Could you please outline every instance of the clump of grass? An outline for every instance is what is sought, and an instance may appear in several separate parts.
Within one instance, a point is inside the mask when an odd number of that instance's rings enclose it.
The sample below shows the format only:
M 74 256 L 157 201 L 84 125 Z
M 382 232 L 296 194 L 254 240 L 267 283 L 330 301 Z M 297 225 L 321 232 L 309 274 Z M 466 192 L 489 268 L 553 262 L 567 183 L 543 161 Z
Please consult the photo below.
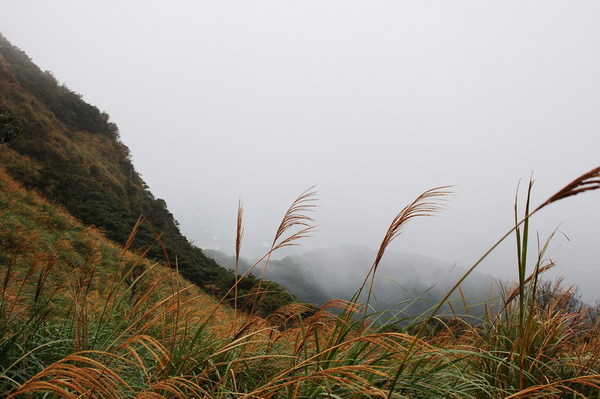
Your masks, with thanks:
M 43 249 L 37 244 L 45 233 L 32 234 L 31 229 L 1 231 L 1 238 L 13 248 L 2 265 L 0 308 L 0 393 L 9 398 L 25 397 L 180 398 L 448 398 L 600 397 L 600 337 L 598 321 L 586 317 L 583 310 L 564 307 L 572 292 L 558 289 L 546 296 L 540 296 L 540 276 L 550 265 L 543 260 L 547 244 L 541 245 L 532 266 L 526 256 L 531 216 L 551 203 L 597 187 L 600 168 L 582 176 L 530 213 L 527 205 L 524 214 L 501 240 L 517 232 L 519 284 L 506 290 L 497 309 L 490 304 L 484 318 L 476 323 L 437 314 L 452 292 L 439 304 L 407 326 L 378 324 L 378 315 L 368 313 L 368 303 L 377 267 L 388 246 L 410 219 L 435 213 L 447 193 L 447 187 L 431 190 L 418 197 L 393 220 L 359 291 L 371 281 L 366 303 L 357 303 L 360 292 L 351 301 L 335 300 L 319 307 L 297 303 L 290 304 L 263 318 L 255 311 L 269 285 L 263 279 L 250 297 L 238 298 L 237 285 L 264 260 L 263 276 L 271 255 L 280 248 L 295 244 L 315 229 L 308 214 L 315 204 L 312 188 L 299 196 L 285 214 L 268 253 L 247 272 L 236 276 L 230 291 L 221 301 L 211 301 L 171 269 L 145 259 L 142 255 L 104 245 L 98 232 L 84 229 L 72 237 L 63 220 L 63 233 Z M 238 205 L 236 259 L 240 257 L 243 232 L 243 208 Z M 242 302 L 251 304 L 246 312 L 238 311 Z M 233 308 L 224 305 L 233 292 Z M 452 291 L 458 289 L 465 276 L 458 281 Z M 22 254 L 24 245 L 29 248 L 27 257 Z M 128 243 L 144 219 L 140 219 Z

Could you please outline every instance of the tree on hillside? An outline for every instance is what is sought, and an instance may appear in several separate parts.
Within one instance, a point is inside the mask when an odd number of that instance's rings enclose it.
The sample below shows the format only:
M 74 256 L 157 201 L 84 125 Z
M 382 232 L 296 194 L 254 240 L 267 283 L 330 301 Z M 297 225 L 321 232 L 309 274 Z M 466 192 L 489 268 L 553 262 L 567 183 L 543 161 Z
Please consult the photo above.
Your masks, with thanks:
M 17 137 L 23 133 L 23 130 L 19 127 L 13 125 L 14 116 L 6 111 L 0 109 L 0 144 L 3 144 Z

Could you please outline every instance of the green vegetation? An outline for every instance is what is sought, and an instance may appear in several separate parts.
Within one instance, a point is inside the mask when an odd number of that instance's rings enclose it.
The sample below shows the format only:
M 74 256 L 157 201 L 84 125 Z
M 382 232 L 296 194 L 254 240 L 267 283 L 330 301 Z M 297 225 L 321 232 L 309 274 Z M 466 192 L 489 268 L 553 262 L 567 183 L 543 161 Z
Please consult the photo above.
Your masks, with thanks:
M 0 162 L 13 177 L 29 188 L 36 190 L 45 197 L 64 207 L 74 216 L 86 224 L 100 228 L 107 237 L 119 244 L 124 244 L 141 214 L 147 223 L 141 224 L 131 248 L 146 252 L 149 258 L 160 260 L 177 268 L 185 278 L 219 296 L 227 292 L 234 282 L 234 275 L 203 254 L 202 250 L 192 245 L 180 232 L 176 221 L 163 200 L 154 197 L 132 165 L 128 148 L 120 142 L 117 126 L 109 120 L 109 116 L 83 101 L 80 95 L 59 84 L 51 73 L 42 71 L 20 50 L 15 48 L 0 34 L 0 92 L 4 93 L 0 101 L 0 108 L 5 110 L 0 115 L 0 140 L 16 137 L 22 127 L 28 134 L 5 144 L 0 152 Z M 275 293 L 268 299 L 273 304 L 260 310 L 266 313 L 277 307 L 293 301 L 293 297 L 275 283 L 270 283 L 269 288 Z M 259 280 L 250 276 L 239 289 L 246 294 Z M 160 235 L 160 245 L 155 238 Z
M 539 276 L 546 268 L 541 247 L 531 275 L 505 291 L 499 308 L 489 309 L 476 324 L 452 315 L 438 316 L 435 308 L 406 325 L 378 325 L 377 314 L 367 314 L 358 303 L 336 300 L 316 309 L 295 302 L 282 307 L 266 317 L 234 311 L 200 293 L 170 270 L 105 241 L 98 232 L 83 225 L 0 173 L 0 243 L 3 255 L 0 306 L 0 393 L 5 397 L 200 398 L 342 398 L 522 398 L 549 397 L 562 398 L 600 398 L 600 320 L 587 307 L 577 307 L 571 291 L 540 283 Z M 313 227 L 307 214 L 313 198 L 304 194 L 292 204 L 265 259 L 281 247 L 298 243 Z M 393 222 L 380 248 L 381 256 L 405 222 L 436 207 L 437 195 L 425 195 L 404 209 Z M 578 179 L 536 210 L 575 193 L 599 188 L 600 167 Z M 528 213 L 503 238 L 509 237 L 519 227 L 519 246 L 530 227 Z M 378 256 L 362 284 L 365 291 L 378 267 Z M 258 292 L 250 297 L 235 297 L 234 301 L 256 303 L 263 296 Z M 238 220 L 237 249 L 241 247 L 243 225 L 241 207 Z
M 13 120 L 14 116 L 5 111 L 0 111 L 0 144 L 3 144 L 21 135 L 23 130 L 18 127 L 12 125 Z

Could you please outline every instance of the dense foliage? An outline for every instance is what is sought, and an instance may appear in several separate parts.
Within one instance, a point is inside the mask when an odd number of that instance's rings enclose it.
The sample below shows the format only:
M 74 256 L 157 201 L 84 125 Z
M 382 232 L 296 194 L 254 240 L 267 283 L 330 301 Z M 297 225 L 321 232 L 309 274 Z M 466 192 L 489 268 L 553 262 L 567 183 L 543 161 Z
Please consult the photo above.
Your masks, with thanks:
M 83 100 L 81 96 L 59 83 L 50 72 L 42 72 L 26 54 L 12 45 L 0 34 L 0 91 L 2 95 L 0 107 L 15 116 L 10 122 L 21 127 L 27 134 L 6 144 L 0 154 L 0 162 L 12 176 L 30 188 L 36 189 L 46 197 L 62 205 L 73 215 L 85 223 L 99 228 L 111 239 L 120 244 L 126 243 L 133 227 L 141 214 L 149 222 L 141 225 L 132 244 L 132 248 L 145 252 L 152 257 L 177 267 L 184 277 L 216 294 L 223 295 L 234 282 L 234 275 L 217 264 L 181 234 L 176 221 L 163 200 L 154 197 L 132 165 L 128 148 L 120 141 L 117 126 L 109 120 L 109 116 Z M 270 288 L 278 293 L 270 299 L 277 305 L 288 303 L 294 298 L 272 283 Z M 258 280 L 250 277 L 240 289 L 246 293 Z
M 0 144 L 3 144 L 17 137 L 22 134 L 22 130 L 19 126 L 14 126 L 12 123 L 14 116 L 5 111 L 0 110 Z

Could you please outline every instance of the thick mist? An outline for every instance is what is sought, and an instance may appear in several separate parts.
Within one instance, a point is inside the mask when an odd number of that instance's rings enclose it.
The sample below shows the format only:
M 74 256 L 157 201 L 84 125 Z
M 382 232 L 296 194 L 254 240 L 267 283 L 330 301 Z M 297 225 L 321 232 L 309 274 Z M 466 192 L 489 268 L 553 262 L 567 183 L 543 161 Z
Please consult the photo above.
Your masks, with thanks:
M 376 255 L 376 251 L 364 246 L 352 245 L 346 245 L 332 248 L 312 250 L 299 255 L 288 256 L 280 260 L 259 263 L 251 272 L 259 276 L 265 267 L 265 278 L 278 283 L 283 286 L 300 301 L 315 304 L 320 306 L 332 300 L 357 300 L 355 296 L 361 287 Z M 373 311 L 386 313 L 385 318 L 394 317 L 402 318 L 422 315 L 439 303 L 466 270 L 438 259 L 410 253 L 398 253 L 390 251 L 385 254 L 377 269 L 371 298 L 367 298 L 371 280 L 367 281 L 357 301 L 364 304 L 370 299 L 369 306 Z M 453 311 L 457 314 L 465 316 L 481 316 L 484 312 L 484 301 L 492 308 L 503 291 L 513 289 L 505 282 L 474 271 L 461 285 L 461 292 L 457 291 L 449 300 L 453 308 L 444 308 L 444 312 Z M 214 250 L 206 250 L 206 254 L 225 267 L 235 271 L 235 258 Z M 238 273 L 243 274 L 255 264 L 257 260 L 241 259 L 238 265 Z
M 455 184 L 447 208 L 436 217 L 412 221 L 392 247 L 394 251 L 420 254 L 468 267 L 512 225 L 515 195 L 519 179 L 522 193 L 531 174 L 535 180 L 533 203 L 537 205 L 579 175 L 600 164 L 600 73 L 600 3 L 593 1 L 564 2 L 560 1 L 320 1 L 284 2 L 262 1 L 179 1 L 168 4 L 156 1 L 42 2 L 6 0 L 0 18 L 0 31 L 15 45 L 27 52 L 42 69 L 47 69 L 87 101 L 108 112 L 120 128 L 122 140 L 131 150 L 135 165 L 156 196 L 164 198 L 187 236 L 199 246 L 233 253 L 237 201 L 242 198 L 247 219 L 242 255 L 255 258 L 267 250 L 284 211 L 298 194 L 316 183 L 320 202 L 314 215 L 320 231 L 301 246 L 277 255 L 281 257 L 350 243 L 376 248 L 395 214 L 427 188 Z M 557 263 L 551 278 L 559 274 L 580 286 L 587 300 L 595 300 L 599 283 L 600 194 L 592 192 L 551 205 L 531 221 L 541 243 L 556 229 L 560 230 L 546 255 Z M 515 245 L 509 240 L 480 267 L 482 272 L 516 279 Z

